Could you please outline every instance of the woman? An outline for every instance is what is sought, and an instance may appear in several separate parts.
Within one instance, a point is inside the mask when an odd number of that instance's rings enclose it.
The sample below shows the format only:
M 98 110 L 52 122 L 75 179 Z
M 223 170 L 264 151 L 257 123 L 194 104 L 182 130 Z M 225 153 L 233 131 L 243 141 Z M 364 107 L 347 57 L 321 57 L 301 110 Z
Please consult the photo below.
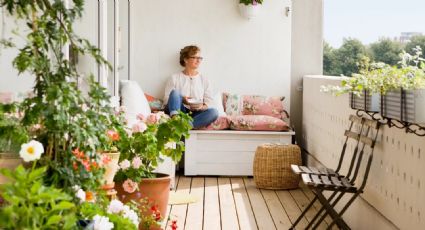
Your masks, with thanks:
M 190 113 L 193 118 L 193 122 L 192 124 L 195 129 L 206 126 L 213 122 L 217 119 L 218 115 L 217 109 L 211 107 L 213 104 L 213 98 L 209 82 L 203 75 L 198 72 L 198 68 L 203 58 L 200 55 L 200 49 L 196 46 L 185 46 L 180 52 L 180 65 L 185 68 L 180 72 L 172 75 L 166 86 L 164 99 L 164 103 L 166 106 L 165 110 L 172 116 L 176 115 L 180 111 Z

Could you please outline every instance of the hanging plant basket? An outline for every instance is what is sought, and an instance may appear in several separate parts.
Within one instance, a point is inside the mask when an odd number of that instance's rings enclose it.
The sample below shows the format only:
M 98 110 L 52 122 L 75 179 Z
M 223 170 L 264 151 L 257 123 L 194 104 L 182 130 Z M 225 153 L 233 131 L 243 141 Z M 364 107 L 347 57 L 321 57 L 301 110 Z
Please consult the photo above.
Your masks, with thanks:
M 257 17 L 260 11 L 261 4 L 253 5 L 252 4 L 246 5 L 240 2 L 239 6 L 239 10 L 241 15 L 242 16 L 247 19 L 252 19 Z
M 363 110 L 363 111 L 372 112 L 378 112 L 379 110 L 379 101 L 380 97 L 378 93 L 373 93 L 373 94 L 368 91 L 364 91 L 362 95 L 360 96 L 355 95 L 352 93 L 349 94 L 349 104 L 352 109 Z
M 425 89 L 411 90 L 400 90 L 387 92 L 387 94 L 381 96 L 382 104 L 381 112 L 383 116 L 405 122 L 425 124 Z

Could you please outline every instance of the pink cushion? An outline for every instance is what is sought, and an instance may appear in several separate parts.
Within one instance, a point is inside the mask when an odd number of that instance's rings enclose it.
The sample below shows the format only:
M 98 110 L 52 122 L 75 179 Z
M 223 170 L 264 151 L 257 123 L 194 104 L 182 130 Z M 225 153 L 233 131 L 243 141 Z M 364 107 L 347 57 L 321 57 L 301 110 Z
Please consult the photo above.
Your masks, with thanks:
M 229 129 L 230 125 L 230 121 L 228 117 L 226 116 L 219 116 L 214 122 L 209 125 L 205 127 L 199 128 L 201 130 L 220 130 Z
M 279 96 L 271 97 L 255 95 L 244 95 L 224 93 L 223 96 L 223 103 L 226 114 L 230 116 L 247 115 L 265 115 L 275 117 L 280 119 L 287 118 L 287 114 L 283 107 L 283 103 L 284 97 L 277 97 Z
M 235 116 L 230 118 L 230 128 L 234 130 L 241 130 L 262 131 L 287 131 L 289 128 L 286 122 L 280 119 L 271 116 L 263 115 L 241 115 L 239 116 Z

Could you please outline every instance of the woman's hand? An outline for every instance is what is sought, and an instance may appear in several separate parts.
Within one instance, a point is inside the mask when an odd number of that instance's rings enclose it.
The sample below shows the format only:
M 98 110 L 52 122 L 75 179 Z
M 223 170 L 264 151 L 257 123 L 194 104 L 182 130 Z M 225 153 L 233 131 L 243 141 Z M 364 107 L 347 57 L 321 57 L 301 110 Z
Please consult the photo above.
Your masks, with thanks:
M 192 99 L 191 98 L 190 96 L 184 96 L 182 97 L 183 101 L 183 104 L 189 105 L 188 99 Z

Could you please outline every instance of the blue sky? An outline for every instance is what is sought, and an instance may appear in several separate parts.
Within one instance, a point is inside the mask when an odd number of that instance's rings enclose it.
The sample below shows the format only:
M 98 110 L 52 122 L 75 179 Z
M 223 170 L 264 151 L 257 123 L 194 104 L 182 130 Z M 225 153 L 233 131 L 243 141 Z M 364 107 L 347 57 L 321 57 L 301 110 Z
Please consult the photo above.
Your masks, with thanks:
M 425 34 L 425 0 L 324 0 L 324 39 L 334 47 L 339 47 L 342 43 L 343 38 L 349 37 L 358 39 L 365 44 L 369 44 L 373 42 L 378 41 L 380 37 L 388 37 L 393 38 L 400 35 L 401 32 L 421 32 Z

